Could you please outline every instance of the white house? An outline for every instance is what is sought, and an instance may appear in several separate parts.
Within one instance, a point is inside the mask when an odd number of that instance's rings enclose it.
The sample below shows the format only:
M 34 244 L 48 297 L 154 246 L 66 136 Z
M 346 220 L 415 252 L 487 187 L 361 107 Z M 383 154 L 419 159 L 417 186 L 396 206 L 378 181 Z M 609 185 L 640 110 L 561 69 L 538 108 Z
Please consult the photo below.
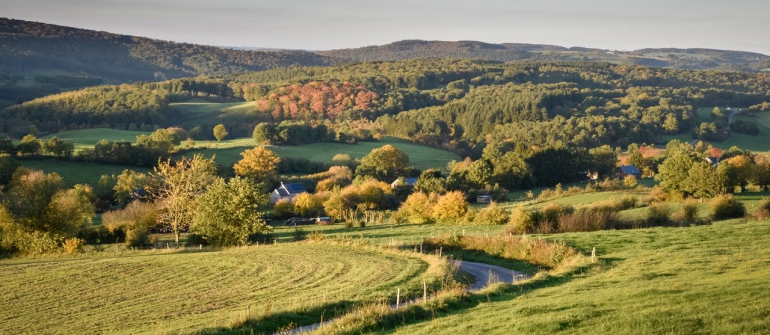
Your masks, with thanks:
M 285 184 L 281 181 L 281 186 L 275 189 L 271 194 L 271 204 L 275 204 L 282 199 L 286 199 L 292 202 L 296 196 L 302 193 L 308 193 L 303 183 L 289 183 Z

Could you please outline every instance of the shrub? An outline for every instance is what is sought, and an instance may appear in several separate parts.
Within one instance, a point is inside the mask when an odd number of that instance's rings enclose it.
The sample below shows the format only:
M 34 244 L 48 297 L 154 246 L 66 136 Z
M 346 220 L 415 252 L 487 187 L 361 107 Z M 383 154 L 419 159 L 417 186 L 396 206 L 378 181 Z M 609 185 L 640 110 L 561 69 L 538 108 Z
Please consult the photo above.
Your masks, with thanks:
M 508 233 L 522 234 L 532 230 L 535 223 L 531 212 L 522 206 L 518 206 L 513 209 L 506 231 Z
M 587 207 L 587 210 L 594 212 L 603 212 L 610 213 L 617 212 L 621 206 L 620 201 L 613 199 L 609 199 L 599 202 L 595 203 Z
M 558 230 L 561 232 L 573 232 L 596 231 L 614 227 L 617 220 L 616 214 L 611 211 L 598 211 L 587 209 L 583 209 L 571 214 L 560 217 L 558 221 Z
M 687 200 L 689 201 L 684 202 L 682 206 L 682 211 L 681 218 L 683 222 L 689 224 L 694 223 L 698 221 L 698 203 L 692 200 Z
M 755 212 L 755 216 L 759 219 L 766 219 L 770 218 L 770 198 L 763 198 L 759 206 Z
M 629 195 L 626 195 L 620 199 L 617 210 L 620 211 L 636 208 L 638 204 L 639 199 L 637 197 Z
M 85 245 L 85 241 L 82 239 L 73 237 L 73 238 L 66 239 L 63 244 L 64 251 L 68 254 L 72 254 L 83 251 Z
M 721 220 L 733 218 L 739 218 L 746 215 L 746 210 L 744 205 L 735 199 L 733 195 L 721 195 L 716 197 L 711 201 L 712 219 L 717 220 Z
M 638 182 L 636 176 L 633 175 L 629 175 L 625 177 L 623 181 L 623 186 L 627 188 L 634 188 L 638 186 Z
M 459 191 L 454 191 L 446 193 L 439 198 L 433 208 L 433 217 L 438 220 L 445 220 L 456 221 L 463 217 L 467 212 L 469 208 L 469 205 L 465 198 L 465 194 Z
M 665 190 L 658 186 L 655 186 L 650 190 L 648 199 L 650 204 L 651 203 L 659 203 L 664 202 L 668 199 L 669 195 Z
M 285 199 L 281 199 L 274 205 L 273 212 L 273 217 L 277 219 L 287 219 L 294 216 L 294 205 L 289 200 Z
M 621 180 L 619 179 L 613 179 L 607 178 L 600 182 L 597 182 L 595 186 L 597 189 L 607 191 L 619 190 L 623 188 L 623 184 Z
M 394 215 L 393 220 L 397 223 L 415 223 L 420 224 L 433 222 L 432 215 L 432 209 L 429 198 L 425 193 L 419 192 L 415 192 L 408 196 L 402 205 Z
M 503 225 L 507 223 L 509 219 L 510 215 L 508 211 L 502 207 L 498 206 L 496 202 L 491 202 L 488 206 L 480 210 L 475 216 L 474 220 L 477 224 L 498 225 Z
M 653 204 L 648 207 L 647 211 L 646 224 L 653 226 L 657 226 L 664 225 L 670 222 L 670 218 L 671 212 L 670 208 L 667 204 L 663 203 Z

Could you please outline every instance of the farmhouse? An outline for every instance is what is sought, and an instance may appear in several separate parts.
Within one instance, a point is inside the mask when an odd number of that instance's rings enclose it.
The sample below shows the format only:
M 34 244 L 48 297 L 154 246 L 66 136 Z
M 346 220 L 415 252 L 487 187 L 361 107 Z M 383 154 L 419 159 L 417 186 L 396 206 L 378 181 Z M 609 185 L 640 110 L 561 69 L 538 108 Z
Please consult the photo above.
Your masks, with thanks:
M 704 159 L 706 160 L 706 161 L 712 165 L 712 166 L 717 167 L 719 163 L 719 158 L 717 157 L 711 156 Z
M 492 199 L 491 200 L 491 196 L 487 195 L 478 195 L 476 201 L 479 204 L 490 204 Z
M 275 189 L 271 194 L 271 204 L 275 204 L 282 199 L 286 199 L 292 202 L 296 196 L 302 193 L 306 193 L 307 191 L 304 184 L 298 183 L 289 183 L 285 184 L 281 181 L 281 186 Z
M 401 185 L 407 185 L 410 187 L 414 187 L 415 184 L 417 180 L 417 178 L 398 178 L 393 182 L 389 185 L 393 188 L 397 187 Z
M 632 175 L 636 177 L 638 179 L 640 179 L 642 174 L 641 173 L 636 167 L 631 165 L 626 165 L 628 166 L 621 166 L 619 167 L 620 171 L 619 170 L 618 177 L 619 179 L 623 179 L 627 176 Z

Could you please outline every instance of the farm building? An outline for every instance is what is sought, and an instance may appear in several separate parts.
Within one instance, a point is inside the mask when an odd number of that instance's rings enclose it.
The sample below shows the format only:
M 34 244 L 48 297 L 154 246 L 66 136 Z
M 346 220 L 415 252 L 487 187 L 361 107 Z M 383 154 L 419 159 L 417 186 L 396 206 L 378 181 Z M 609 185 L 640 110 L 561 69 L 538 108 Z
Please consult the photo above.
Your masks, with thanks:
M 620 166 L 619 169 L 618 175 L 617 175 L 619 179 L 623 179 L 627 176 L 631 175 L 635 176 L 638 179 L 640 179 L 642 174 L 640 170 L 638 170 L 635 166 L 629 165 L 625 166 Z
M 389 185 L 393 188 L 394 188 L 400 185 L 405 184 L 413 188 L 417 180 L 417 178 L 398 178 L 393 182 Z
M 479 204 L 490 204 L 492 199 L 491 198 L 489 195 L 481 195 L 477 196 L 476 202 Z
M 706 161 L 712 165 L 712 166 L 717 167 L 719 163 L 719 158 L 717 157 L 712 156 L 710 157 L 705 158 Z
M 296 183 L 289 183 L 285 184 L 281 181 L 281 186 L 275 189 L 271 194 L 271 204 L 275 204 L 279 201 L 285 199 L 293 201 L 296 196 L 302 193 L 306 193 L 307 189 L 305 188 L 304 184 Z

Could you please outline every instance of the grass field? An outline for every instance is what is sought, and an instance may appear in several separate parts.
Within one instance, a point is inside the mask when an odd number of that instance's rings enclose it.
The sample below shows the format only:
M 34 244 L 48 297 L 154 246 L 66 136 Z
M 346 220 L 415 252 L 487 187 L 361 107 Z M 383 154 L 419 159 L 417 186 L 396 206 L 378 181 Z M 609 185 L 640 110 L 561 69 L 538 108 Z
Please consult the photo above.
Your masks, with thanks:
M 151 169 L 142 167 L 131 167 L 116 165 L 88 163 L 84 162 L 76 162 L 53 160 L 20 160 L 21 165 L 36 170 L 41 170 L 47 173 L 55 172 L 61 175 L 66 185 L 71 187 L 76 184 L 88 184 L 92 186 L 97 185 L 99 178 L 103 175 L 119 175 L 123 170 L 128 169 L 145 173 L 151 171 Z
M 63 140 L 72 142 L 76 145 L 76 150 L 88 147 L 92 148 L 98 142 L 103 139 L 105 139 L 116 142 L 117 141 L 123 141 L 136 142 L 136 136 L 143 134 L 149 135 L 152 132 L 130 131 L 120 130 L 105 128 L 93 128 L 89 129 L 75 130 L 62 132 L 49 135 L 42 138 L 44 140 L 55 136 Z
M 595 246 L 600 260 L 600 266 L 571 276 L 553 278 L 544 285 L 511 289 L 500 295 L 485 299 L 474 307 L 435 317 L 431 320 L 379 332 L 391 334 L 528 334 L 533 333 L 596 334 L 761 334 L 770 332 L 770 292 L 767 288 L 767 276 L 770 272 L 770 247 L 766 242 L 770 235 L 770 221 L 744 223 L 734 219 L 712 225 L 687 228 L 662 228 L 553 235 L 549 239 L 562 240 L 587 252 Z
M 409 156 L 411 165 L 419 169 L 436 168 L 443 168 L 451 161 L 460 159 L 456 154 L 446 151 L 425 146 L 413 144 L 407 141 L 395 138 L 384 138 L 377 142 L 360 142 L 356 144 L 321 143 L 293 146 L 270 146 L 269 148 L 281 157 L 302 158 L 324 163 L 332 163 L 332 158 L 339 153 L 349 154 L 353 158 L 360 159 L 374 149 L 389 144 L 401 149 Z M 242 138 L 219 142 L 213 141 L 206 141 L 196 142 L 196 146 L 209 146 L 209 148 L 186 153 L 185 155 L 202 154 L 206 157 L 216 156 L 216 162 L 230 167 L 242 158 L 240 153 L 255 146 L 253 139 L 247 138 Z
M 202 125 L 215 125 L 220 123 L 249 122 L 259 119 L 259 112 L 256 108 L 256 102 L 246 102 L 220 103 L 210 102 L 200 99 L 195 99 L 184 102 L 176 103 L 172 103 L 168 106 L 177 114 L 172 114 L 170 119 L 171 123 Z
M 739 120 L 755 122 L 759 128 L 760 132 L 757 136 L 749 135 L 733 132 L 729 138 L 722 142 L 709 142 L 712 146 L 723 149 L 729 149 L 730 147 L 737 146 L 742 149 L 748 149 L 757 152 L 765 152 L 770 150 L 770 116 L 762 115 L 758 118 L 754 118 L 746 116 L 740 115 L 734 116 L 735 120 Z M 688 143 L 693 140 L 689 132 L 683 134 L 662 136 L 663 139 L 666 143 L 674 139 L 677 139 L 683 142 Z M 714 107 L 710 108 L 698 108 L 697 112 L 700 119 L 704 122 L 713 122 L 710 114 Z
M 0 275 L 3 279 L 3 288 L 0 292 L 0 300 L 6 302 L 0 312 L 0 332 L 8 334 L 33 333 L 82 333 L 139 334 L 195 333 L 218 327 L 228 328 L 244 317 L 249 305 L 252 315 L 291 312 L 313 304 L 322 305 L 325 295 L 327 305 L 344 301 L 357 302 L 394 294 L 396 287 L 422 284 L 421 274 L 429 267 L 423 260 L 392 254 L 383 254 L 354 247 L 319 244 L 279 244 L 211 252 L 164 253 L 148 251 L 116 255 L 112 254 L 35 260 L 15 259 L 0 262 Z M 326 318 L 334 317 L 334 309 L 326 311 Z

